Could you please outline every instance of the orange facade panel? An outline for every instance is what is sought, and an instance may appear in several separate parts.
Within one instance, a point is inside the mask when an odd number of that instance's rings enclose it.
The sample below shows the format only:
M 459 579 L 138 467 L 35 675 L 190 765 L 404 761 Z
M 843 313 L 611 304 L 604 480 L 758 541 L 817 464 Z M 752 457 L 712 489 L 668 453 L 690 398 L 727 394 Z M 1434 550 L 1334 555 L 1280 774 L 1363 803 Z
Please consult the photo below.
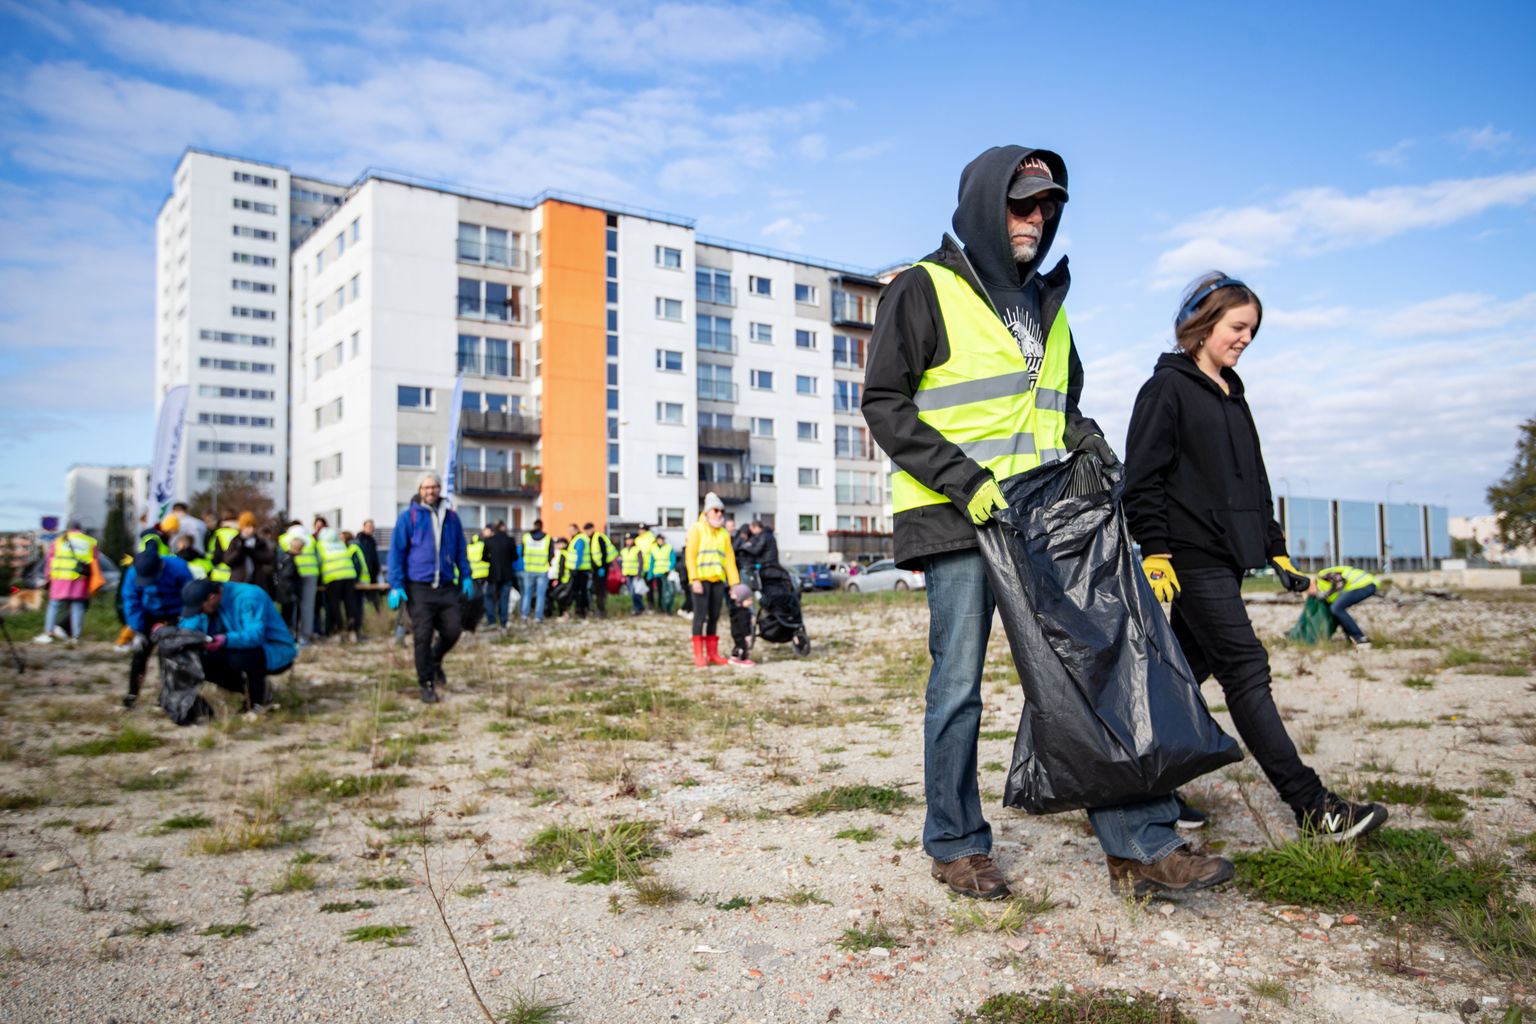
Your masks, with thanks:
M 542 246 L 543 285 L 542 337 L 542 483 L 541 514 L 550 533 L 563 537 L 568 523 L 605 522 L 607 505 L 606 426 L 606 305 L 605 262 L 606 214 L 601 210 L 550 200 L 543 205 Z

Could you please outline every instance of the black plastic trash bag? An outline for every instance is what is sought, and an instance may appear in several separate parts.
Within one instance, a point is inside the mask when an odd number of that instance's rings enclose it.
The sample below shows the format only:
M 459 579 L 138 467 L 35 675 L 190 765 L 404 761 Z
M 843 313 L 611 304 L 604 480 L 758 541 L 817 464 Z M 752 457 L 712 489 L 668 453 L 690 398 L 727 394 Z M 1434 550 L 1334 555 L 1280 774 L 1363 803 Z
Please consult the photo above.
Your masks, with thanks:
M 1003 488 L 1009 508 L 996 515 L 996 524 L 978 530 L 982 552 L 1025 696 L 1003 803 L 1037 814 L 1127 803 L 1167 793 L 1194 778 L 1241 759 L 1240 749 L 1211 717 L 1198 686 L 1134 555 L 1118 499 L 1123 489 L 1118 472 L 1107 477 L 1096 456 L 1078 453 L 1007 480 Z
M 1318 598 L 1309 596 L 1306 600 L 1303 610 L 1296 623 L 1287 634 L 1287 638 L 1295 642 L 1312 645 L 1323 643 L 1331 638 L 1338 625 L 1327 604 Z
M 167 627 L 155 634 L 161 674 L 160 705 L 175 724 L 182 726 L 192 725 L 212 717 L 212 707 L 199 695 L 204 682 L 202 656 L 208 637 L 201 631 Z

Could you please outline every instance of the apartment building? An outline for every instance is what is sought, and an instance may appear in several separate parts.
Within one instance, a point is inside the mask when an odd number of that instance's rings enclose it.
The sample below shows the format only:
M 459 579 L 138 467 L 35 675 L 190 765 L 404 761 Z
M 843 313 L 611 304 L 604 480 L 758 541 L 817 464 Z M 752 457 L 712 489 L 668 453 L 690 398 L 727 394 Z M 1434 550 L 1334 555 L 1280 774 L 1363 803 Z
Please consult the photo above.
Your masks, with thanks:
M 372 172 L 346 187 L 293 176 L 269 165 L 188 151 L 161 217 L 158 395 L 174 383 L 193 382 L 184 473 L 187 494 L 231 473 L 267 485 L 279 507 L 353 526 L 371 516 L 382 529 L 409 500 L 423 471 L 449 472 L 456 506 L 470 526 L 503 519 L 519 530 L 539 516 L 557 533 L 573 522 L 660 525 L 678 538 L 712 490 L 740 521 L 760 518 L 774 525 L 786 561 L 875 557 L 889 550 L 888 464 L 870 439 L 858 410 L 865 352 L 882 281 L 872 274 L 699 236 L 687 218 L 553 194 L 524 201 Z M 255 270 L 226 273 L 212 264 L 261 257 Z M 237 309 L 259 307 L 271 326 L 257 332 Z M 228 297 L 258 280 L 274 287 L 243 302 Z M 260 216 L 272 238 L 242 235 Z
M 74 465 L 69 468 L 65 477 L 65 523 L 80 522 L 83 530 L 99 538 L 103 537 L 105 525 L 121 496 L 128 516 L 127 528 L 136 530 L 149 506 L 149 468 L 145 466 L 116 466 Z

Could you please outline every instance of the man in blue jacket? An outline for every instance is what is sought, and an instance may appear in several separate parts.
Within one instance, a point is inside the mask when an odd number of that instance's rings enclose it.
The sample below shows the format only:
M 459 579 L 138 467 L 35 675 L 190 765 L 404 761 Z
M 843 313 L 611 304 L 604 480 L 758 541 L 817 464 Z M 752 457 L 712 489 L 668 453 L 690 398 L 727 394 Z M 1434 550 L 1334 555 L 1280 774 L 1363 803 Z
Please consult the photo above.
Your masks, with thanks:
M 156 545 L 141 548 L 123 575 L 120 588 L 124 622 L 133 632 L 127 694 L 123 700 L 124 708 L 132 708 L 137 702 L 154 642 L 154 632 L 158 626 L 177 622 L 182 606 L 182 588 L 194 578 L 189 566 L 176 555 L 161 555 Z
M 447 682 L 441 666 L 443 657 L 453 648 L 461 633 L 459 592 L 469 599 L 474 589 L 464 533 L 458 516 L 442 498 L 442 484 L 437 474 L 427 473 L 420 479 L 416 496 L 398 518 L 392 535 L 388 561 L 389 607 L 395 609 L 406 602 L 411 619 L 416 667 L 422 703 L 434 703 L 439 699 L 435 688 Z
M 183 588 L 181 628 L 201 631 L 210 636 L 203 654 L 204 678 L 216 686 L 245 696 L 244 710 L 261 710 L 272 701 L 266 677 L 288 670 L 296 657 L 296 645 L 274 602 L 261 587 L 250 584 L 195 579 Z

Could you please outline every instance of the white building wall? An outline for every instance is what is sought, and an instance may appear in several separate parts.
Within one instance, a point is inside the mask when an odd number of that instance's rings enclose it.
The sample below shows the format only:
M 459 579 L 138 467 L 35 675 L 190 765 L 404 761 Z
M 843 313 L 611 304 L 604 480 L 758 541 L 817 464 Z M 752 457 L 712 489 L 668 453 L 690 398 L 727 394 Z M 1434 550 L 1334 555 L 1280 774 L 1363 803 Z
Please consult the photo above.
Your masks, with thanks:
M 119 490 L 126 494 L 129 522 L 125 525 L 134 533 L 146 511 L 148 500 L 149 468 L 145 466 L 72 466 L 65 475 L 66 506 L 64 523 L 79 521 L 84 531 L 100 539 Z

